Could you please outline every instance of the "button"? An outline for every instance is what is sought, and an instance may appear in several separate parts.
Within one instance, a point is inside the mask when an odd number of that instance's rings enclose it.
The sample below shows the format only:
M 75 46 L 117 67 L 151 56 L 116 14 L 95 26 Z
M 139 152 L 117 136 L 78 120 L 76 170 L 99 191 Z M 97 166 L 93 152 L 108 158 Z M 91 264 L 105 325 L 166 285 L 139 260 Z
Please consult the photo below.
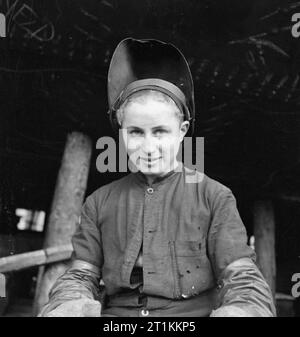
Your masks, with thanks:
M 148 189 L 147 187 L 147 191 L 150 195 L 151 194 L 154 192 L 153 188 L 149 187 Z
M 141 315 L 144 316 L 148 316 L 149 315 L 149 311 L 148 310 L 144 310 L 144 308 L 141 312 Z
M 223 281 L 219 281 L 221 282 L 217 284 L 217 289 L 220 290 L 223 286 L 223 284 L 224 286 Z

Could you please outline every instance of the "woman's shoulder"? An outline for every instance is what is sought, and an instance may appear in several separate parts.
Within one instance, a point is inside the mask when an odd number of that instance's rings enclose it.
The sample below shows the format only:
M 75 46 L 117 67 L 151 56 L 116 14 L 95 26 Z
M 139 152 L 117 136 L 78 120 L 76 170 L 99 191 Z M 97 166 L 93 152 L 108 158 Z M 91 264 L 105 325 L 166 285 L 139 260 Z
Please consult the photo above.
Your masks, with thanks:
M 227 193 L 231 192 L 230 188 L 225 185 L 219 181 L 210 177 L 211 176 L 205 175 L 206 184 L 206 188 L 208 192 L 214 195 L 220 194 Z
M 232 195 L 231 189 L 223 183 L 205 173 L 200 172 L 196 170 L 186 169 L 185 181 L 185 185 L 191 186 L 188 189 L 196 202 L 203 206 L 203 205 L 212 210 L 218 204 L 223 200 Z M 187 179 L 188 176 L 190 180 Z M 192 182 L 192 184 L 189 183 Z
M 205 173 L 198 171 L 195 169 L 193 170 L 185 166 L 185 180 L 186 184 L 192 184 L 197 186 L 198 190 L 210 194 L 214 194 L 218 193 L 229 192 L 230 190 L 229 188 L 219 181 L 211 177 Z
M 94 199 L 96 203 L 97 204 L 101 203 L 108 198 L 111 194 L 113 192 L 120 189 L 129 184 L 131 179 L 130 174 L 123 177 L 113 181 L 98 188 L 87 197 L 87 200 L 91 200 Z
M 210 177 L 206 175 L 205 179 L 206 183 L 205 194 L 207 202 L 211 210 L 213 210 L 220 205 L 224 203 L 224 201 L 228 199 L 228 197 L 233 197 L 231 189 L 219 181 Z

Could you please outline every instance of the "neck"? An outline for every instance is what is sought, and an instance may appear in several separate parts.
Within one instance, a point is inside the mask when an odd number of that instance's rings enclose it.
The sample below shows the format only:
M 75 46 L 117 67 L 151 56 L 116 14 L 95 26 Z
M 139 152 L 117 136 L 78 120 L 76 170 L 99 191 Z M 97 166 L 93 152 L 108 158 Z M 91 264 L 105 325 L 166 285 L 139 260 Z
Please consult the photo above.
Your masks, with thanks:
M 148 185 L 152 185 L 152 184 L 155 180 L 155 179 L 159 177 L 163 177 L 169 173 L 170 172 L 176 170 L 177 166 L 178 168 L 179 163 L 177 161 L 174 163 L 174 167 L 170 171 L 162 173 L 162 174 L 158 176 L 159 175 L 145 175 L 145 176 L 147 180 Z

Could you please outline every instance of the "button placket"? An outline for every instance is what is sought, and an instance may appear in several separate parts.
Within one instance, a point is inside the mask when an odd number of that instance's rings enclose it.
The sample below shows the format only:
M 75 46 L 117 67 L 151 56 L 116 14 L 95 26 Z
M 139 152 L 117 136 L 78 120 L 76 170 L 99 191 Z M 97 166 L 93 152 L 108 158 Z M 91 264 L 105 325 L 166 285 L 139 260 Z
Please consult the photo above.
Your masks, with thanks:
M 143 235 L 143 255 L 144 257 L 143 262 L 144 290 L 148 290 L 151 289 L 151 273 L 153 269 L 151 262 L 147 257 L 150 247 L 151 238 L 153 235 L 151 231 L 153 227 L 154 219 L 153 220 L 154 214 L 153 210 L 156 203 L 155 201 L 154 188 L 148 185 L 145 191 L 145 200 L 144 217 L 143 230 L 144 228 Z

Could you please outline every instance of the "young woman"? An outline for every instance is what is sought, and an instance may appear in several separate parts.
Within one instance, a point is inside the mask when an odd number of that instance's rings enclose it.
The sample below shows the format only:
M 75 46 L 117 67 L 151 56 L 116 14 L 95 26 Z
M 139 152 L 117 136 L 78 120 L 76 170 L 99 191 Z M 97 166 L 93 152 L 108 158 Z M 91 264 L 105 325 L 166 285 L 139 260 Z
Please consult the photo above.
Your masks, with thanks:
M 43 309 L 40 316 L 230 316 L 275 316 L 275 310 L 270 289 L 255 264 L 255 253 L 247 244 L 247 235 L 236 206 L 236 201 L 230 189 L 202 173 L 188 168 L 177 159 L 177 154 L 185 135 L 193 130 L 194 112 L 193 81 L 186 60 L 176 47 L 156 40 L 143 40 L 125 39 L 117 47 L 112 58 L 108 78 L 108 91 L 110 119 L 115 129 L 119 129 L 133 170 L 126 176 L 100 188 L 87 198 L 82 210 L 81 222 L 72 240 L 74 248 L 73 261 L 69 270 L 58 279 L 51 292 L 49 302 Z M 99 283 L 102 278 L 104 286 L 100 295 Z

